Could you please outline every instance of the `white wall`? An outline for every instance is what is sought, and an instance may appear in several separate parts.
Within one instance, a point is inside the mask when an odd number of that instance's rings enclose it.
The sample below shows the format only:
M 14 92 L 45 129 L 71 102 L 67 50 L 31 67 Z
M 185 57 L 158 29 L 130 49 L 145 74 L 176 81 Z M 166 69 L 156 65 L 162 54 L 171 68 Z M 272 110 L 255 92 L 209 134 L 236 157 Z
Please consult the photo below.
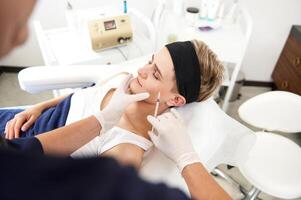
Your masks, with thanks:
M 253 31 L 248 49 L 245 56 L 242 69 L 245 73 L 246 79 L 260 81 L 271 81 L 271 74 L 286 40 L 292 24 L 301 24 L 301 16 L 300 12 L 301 4 L 301 0 L 240 0 L 241 3 L 244 4 L 249 11 L 253 19 Z M 21 66 L 34 65 L 42 65 L 43 61 L 41 55 L 35 36 L 31 27 L 31 36 L 25 45 L 19 48 L 0 62 L 0 65 L 17 65 Z M 39 2 L 32 18 L 40 19 L 44 28 L 49 28 L 61 26 L 65 24 L 64 15 L 64 0 L 44 0 Z M 137 0 L 139 8 L 143 9 L 143 12 L 147 12 L 147 8 L 150 2 L 154 2 L 155 1 Z M 89 0 L 89 3 L 100 4 L 106 2 L 105 0 Z M 135 0 L 129 0 L 129 7 Z M 87 3 L 88 1 L 79 1 Z M 76 2 L 80 0 L 72 0 Z
M 37 40 L 35 36 L 35 34 L 31 25 L 30 26 L 30 34 L 28 39 L 26 43 L 23 45 L 17 48 L 7 56 L 0 60 L 0 65 L 17 66 L 23 66 L 42 65 L 43 61 L 39 46 L 38 45 Z
M 30 31 L 30 35 L 26 43 L 16 49 L 2 60 L 0 61 L 0 65 L 17 66 L 23 66 L 42 65 L 44 64 L 38 43 L 33 28 L 32 23 L 29 24 Z M 65 23 L 64 18 L 64 9 L 63 5 L 64 1 L 62 0 L 44 0 L 42 1 L 38 1 L 30 21 L 36 19 L 40 20 L 44 28 L 50 28 L 60 26 Z
M 245 73 L 247 80 L 266 81 L 271 81 L 271 74 L 277 61 L 279 56 L 288 36 L 290 29 L 293 24 L 297 24 L 301 25 L 301 13 L 300 15 L 301 4 L 301 0 L 242 0 L 242 2 L 249 11 L 253 20 L 253 31 L 243 64 L 243 68 L 242 69 Z

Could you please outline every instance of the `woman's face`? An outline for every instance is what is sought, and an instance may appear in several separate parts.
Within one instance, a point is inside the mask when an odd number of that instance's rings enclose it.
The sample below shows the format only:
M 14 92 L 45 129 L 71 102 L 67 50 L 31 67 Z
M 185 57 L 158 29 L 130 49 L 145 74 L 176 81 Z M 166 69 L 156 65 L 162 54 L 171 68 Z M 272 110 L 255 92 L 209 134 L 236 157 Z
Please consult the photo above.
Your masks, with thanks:
M 172 103 L 172 101 L 179 96 L 178 92 L 176 88 L 176 81 L 174 68 L 172 60 L 168 50 L 167 50 L 166 46 L 158 52 L 154 54 L 148 63 L 138 70 L 138 74 L 136 78 L 134 78 L 130 84 L 131 93 L 135 93 L 148 92 L 151 96 L 145 101 L 149 103 L 155 103 L 159 91 L 161 97 L 159 102 L 167 102 Z M 168 105 L 171 106 L 173 105 Z

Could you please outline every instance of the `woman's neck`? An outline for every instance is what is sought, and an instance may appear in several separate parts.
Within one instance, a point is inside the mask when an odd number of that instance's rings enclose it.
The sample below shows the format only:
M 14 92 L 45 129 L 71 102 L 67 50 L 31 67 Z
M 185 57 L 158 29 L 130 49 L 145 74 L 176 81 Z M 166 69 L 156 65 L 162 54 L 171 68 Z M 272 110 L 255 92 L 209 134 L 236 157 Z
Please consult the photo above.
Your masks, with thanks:
M 132 126 L 138 134 L 143 134 L 144 137 L 148 138 L 148 136 L 147 131 L 151 130 L 151 126 L 147 120 L 148 119 L 146 119 L 148 115 L 154 115 L 155 109 L 156 104 L 152 104 L 142 101 L 138 102 L 136 102 L 130 105 L 129 105 L 124 114 L 125 120 L 132 125 Z M 165 104 L 160 104 L 158 111 L 158 115 L 164 112 L 169 107 Z
M 132 104 L 128 106 L 119 122 L 117 126 L 118 126 L 125 129 L 135 133 L 149 139 L 149 137 L 147 131 L 151 130 L 151 126 L 147 120 L 148 119 L 146 119 L 148 115 L 154 115 L 155 109 L 156 104 L 151 104 L 144 101 L 140 101 L 138 102 L 132 103 Z M 109 102 L 115 90 L 116 89 L 113 89 L 108 92 L 103 99 L 103 100 L 100 105 L 100 110 L 102 110 Z M 158 115 L 164 112 L 169 107 L 165 104 L 161 102 L 158 111 Z

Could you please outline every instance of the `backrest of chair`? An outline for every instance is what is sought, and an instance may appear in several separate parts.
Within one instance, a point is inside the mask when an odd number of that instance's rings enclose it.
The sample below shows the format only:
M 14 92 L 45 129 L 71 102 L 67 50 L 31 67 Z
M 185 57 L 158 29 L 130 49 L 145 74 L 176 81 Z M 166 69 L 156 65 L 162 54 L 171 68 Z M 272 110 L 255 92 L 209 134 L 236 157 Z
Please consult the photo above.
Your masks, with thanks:
M 247 136 L 249 139 L 253 132 L 249 129 L 229 116 L 223 111 L 219 107 L 212 98 L 211 98 L 201 103 L 192 103 L 181 108 L 179 108 L 179 112 L 182 114 L 187 124 L 189 132 L 191 135 L 194 146 L 201 158 L 207 169 L 210 171 L 220 164 L 228 164 L 236 166 L 239 161 L 241 154 L 245 154 L 247 152 L 237 152 L 240 144 Z M 246 150 L 249 146 L 245 144 Z M 252 143 L 250 139 L 250 146 Z
M 214 101 L 211 97 L 210 99 L 200 103 L 191 103 L 177 109 L 186 122 L 188 129 L 194 148 L 199 155 L 202 162 L 208 171 L 211 171 L 220 164 L 228 164 L 236 166 L 248 154 L 248 151 L 254 142 L 255 136 L 252 131 L 230 117 L 224 113 Z M 188 191 L 187 187 L 176 167 L 174 163 L 155 148 L 154 148 L 145 154 L 140 173 L 146 180 L 157 182 L 162 181 L 174 187 L 178 187 L 186 191 Z

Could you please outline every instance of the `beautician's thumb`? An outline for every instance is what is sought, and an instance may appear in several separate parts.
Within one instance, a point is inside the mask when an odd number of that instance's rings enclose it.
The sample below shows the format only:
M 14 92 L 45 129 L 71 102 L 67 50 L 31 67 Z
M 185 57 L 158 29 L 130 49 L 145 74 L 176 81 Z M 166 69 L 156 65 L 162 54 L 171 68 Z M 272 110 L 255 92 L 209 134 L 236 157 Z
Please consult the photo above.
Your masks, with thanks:
M 148 98 L 149 97 L 149 93 L 145 92 L 146 93 L 140 93 L 132 95 L 131 94 L 129 98 L 130 102 L 140 101 Z
M 148 135 L 149 135 L 151 140 L 155 145 L 156 146 L 158 140 L 158 136 L 153 132 L 152 131 L 148 131 Z
M 148 122 L 157 129 L 159 128 L 159 120 L 153 116 L 149 115 L 147 117 Z
M 134 77 L 132 76 L 134 75 L 130 74 L 126 76 L 121 82 L 118 88 L 121 90 L 121 89 L 125 91 L 127 90 L 131 79 Z

